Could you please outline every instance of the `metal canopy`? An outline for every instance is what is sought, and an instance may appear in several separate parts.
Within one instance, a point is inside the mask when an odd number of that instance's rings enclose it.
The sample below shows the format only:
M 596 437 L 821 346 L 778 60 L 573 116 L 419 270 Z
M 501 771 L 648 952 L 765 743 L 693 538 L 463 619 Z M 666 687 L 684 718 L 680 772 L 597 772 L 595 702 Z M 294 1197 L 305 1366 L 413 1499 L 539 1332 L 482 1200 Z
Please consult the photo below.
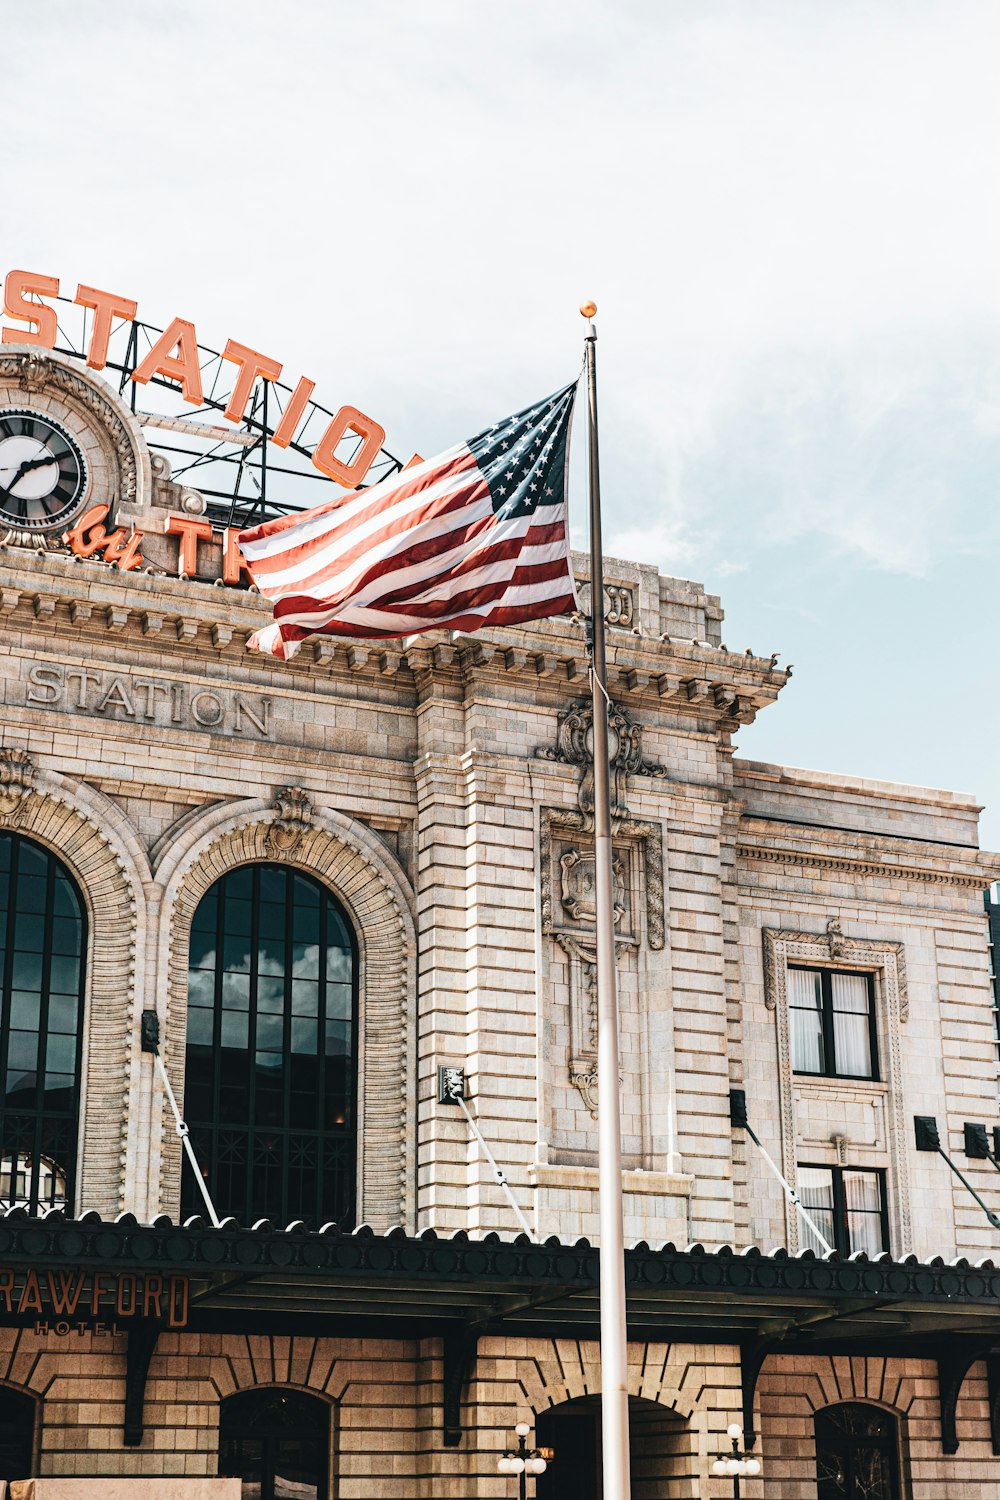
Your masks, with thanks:
M 599 1330 L 599 1252 L 584 1239 L 568 1246 L 553 1238 L 537 1245 L 524 1234 L 509 1242 L 492 1233 L 477 1241 L 460 1232 L 446 1239 L 429 1230 L 414 1238 L 399 1229 L 380 1236 L 367 1229 L 309 1231 L 297 1223 L 280 1232 L 264 1222 L 247 1230 L 230 1220 L 214 1228 L 195 1218 L 177 1226 L 164 1216 L 145 1226 L 128 1214 L 106 1223 L 94 1212 L 72 1221 L 55 1212 L 36 1220 L 15 1208 L 0 1216 L 0 1268 L 16 1273 L 76 1270 L 187 1277 L 190 1294 L 189 1330 L 442 1339 L 443 1358 L 443 1443 L 454 1447 L 462 1437 L 462 1396 L 483 1334 L 595 1339 Z M 908 1355 L 937 1360 L 942 1449 L 958 1449 L 956 1414 L 964 1380 L 975 1360 L 986 1359 L 993 1449 L 1000 1456 L 1000 1268 L 990 1259 L 981 1262 L 851 1257 L 744 1250 L 638 1246 L 625 1252 L 628 1333 L 632 1341 L 726 1343 L 739 1347 L 746 1445 L 754 1446 L 754 1392 L 763 1364 L 771 1354 L 805 1352 Z M 162 1323 L 142 1316 L 127 1327 L 125 1441 L 130 1446 L 142 1441 L 145 1383 Z M 1 1309 L 0 1324 L 24 1320 Z
M 568 1246 L 553 1238 L 539 1245 L 522 1235 L 511 1241 L 492 1234 L 474 1241 L 462 1232 L 445 1239 L 430 1230 L 415 1238 L 397 1229 L 379 1237 L 366 1228 L 312 1232 L 294 1224 L 282 1232 L 263 1224 L 247 1230 L 230 1221 L 215 1229 L 196 1219 L 179 1226 L 164 1218 L 142 1226 L 129 1214 L 107 1223 L 94 1214 L 70 1221 L 55 1212 L 40 1220 L 13 1209 L 0 1218 L 0 1264 L 41 1269 L 63 1266 L 183 1274 L 190 1278 L 192 1327 L 280 1319 L 284 1328 L 333 1326 L 344 1320 L 444 1328 L 451 1324 L 536 1336 L 594 1336 L 599 1326 L 599 1252 L 584 1239 Z M 656 1340 L 683 1334 L 726 1341 L 795 1334 L 797 1344 L 829 1339 L 914 1338 L 967 1330 L 1000 1342 L 1000 1267 L 988 1260 L 981 1263 L 853 1258 L 733 1251 L 639 1245 L 625 1252 L 630 1335 L 633 1339 Z

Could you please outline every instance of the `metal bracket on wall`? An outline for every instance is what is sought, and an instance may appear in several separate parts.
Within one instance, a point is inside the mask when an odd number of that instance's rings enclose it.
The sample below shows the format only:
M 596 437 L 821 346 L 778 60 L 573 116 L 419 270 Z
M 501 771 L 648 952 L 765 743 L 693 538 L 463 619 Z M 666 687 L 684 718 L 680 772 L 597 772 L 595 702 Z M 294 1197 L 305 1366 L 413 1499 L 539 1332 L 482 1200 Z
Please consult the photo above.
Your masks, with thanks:
M 938 1353 L 936 1360 L 938 1378 L 942 1451 L 946 1454 L 955 1454 L 959 1446 L 956 1423 L 957 1407 L 965 1379 L 972 1365 L 987 1353 L 981 1340 L 966 1341 L 959 1338 L 953 1338 L 946 1348 Z M 996 1439 L 994 1435 L 994 1452 L 996 1452 Z
M 756 1441 L 756 1433 L 754 1423 L 754 1411 L 756 1388 L 764 1363 L 769 1355 L 779 1346 L 780 1339 L 767 1336 L 757 1336 L 740 1341 L 740 1361 L 744 1440 L 746 1451 L 752 1451 Z
M 159 1019 L 155 1010 L 147 1009 L 142 1012 L 140 1034 L 141 1050 L 151 1054 L 175 1121 L 176 1133 L 188 1158 L 194 1177 L 203 1197 L 212 1225 L 217 1228 L 221 1224 L 204 1175 L 199 1165 L 190 1137 L 189 1127 L 182 1118 L 159 1048 L 160 1038 Z
M 833 1247 L 824 1236 L 813 1218 L 802 1203 L 798 1193 L 785 1178 L 749 1123 L 745 1090 L 735 1088 L 730 1090 L 730 1113 L 731 1125 L 735 1128 L 742 1128 L 756 1146 L 770 1169 L 780 1184 L 787 1199 L 822 1247 L 825 1254 L 834 1254 Z
M 970 1160 L 989 1160 L 996 1170 L 1000 1173 L 1000 1127 L 994 1127 L 992 1132 L 993 1146 L 990 1145 L 990 1135 L 985 1124 L 970 1122 L 964 1122 L 964 1152 Z
M 1000 1229 L 1000 1216 L 991 1210 L 980 1195 L 952 1160 L 941 1144 L 939 1132 L 935 1117 L 914 1115 L 915 1145 L 918 1151 L 938 1153 L 983 1211 L 992 1226 L 996 1229 Z M 970 1143 L 969 1127 L 967 1124 L 965 1137 L 967 1150 Z M 974 1133 L 970 1140 L 975 1148 L 976 1138 Z M 975 1158 L 975 1149 L 970 1154 Z
M 445 1447 L 456 1447 L 460 1444 L 463 1430 L 461 1411 L 462 1396 L 473 1369 L 477 1355 L 479 1335 L 463 1324 L 460 1329 L 445 1333 L 443 1337 L 443 1442 Z
M 126 1369 L 123 1437 L 125 1446 L 138 1447 L 142 1442 L 144 1434 L 144 1406 L 146 1386 L 149 1368 L 161 1330 L 161 1324 L 148 1320 L 137 1320 L 128 1327 L 126 1334 Z
M 465 1101 L 465 1068 L 453 1065 L 439 1065 L 437 1072 L 438 1084 L 438 1104 L 455 1104 L 460 1108 L 473 1135 L 480 1147 L 492 1171 L 495 1181 L 505 1195 L 523 1233 L 531 1239 L 531 1228 L 509 1185 L 506 1175 L 497 1163 L 476 1121 L 469 1110 Z

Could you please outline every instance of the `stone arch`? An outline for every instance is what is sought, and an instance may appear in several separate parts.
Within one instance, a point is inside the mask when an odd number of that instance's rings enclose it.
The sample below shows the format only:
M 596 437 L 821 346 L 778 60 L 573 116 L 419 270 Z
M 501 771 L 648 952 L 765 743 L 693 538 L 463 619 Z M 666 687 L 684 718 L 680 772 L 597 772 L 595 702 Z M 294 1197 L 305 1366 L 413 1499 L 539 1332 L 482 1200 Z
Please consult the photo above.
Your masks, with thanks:
M 167 975 L 164 1057 L 175 1089 L 181 1098 L 186 1027 L 188 950 L 192 917 L 204 893 L 226 872 L 244 864 L 277 860 L 318 878 L 340 899 L 354 925 L 359 947 L 358 1218 L 380 1231 L 399 1223 L 412 1228 L 415 1214 L 415 1134 L 409 1116 L 415 1091 L 416 946 L 412 890 L 384 844 L 368 827 L 338 812 L 316 808 L 298 789 L 284 789 L 272 802 L 252 798 L 188 814 L 174 830 L 159 859 L 155 873 L 163 891 L 157 971 Z M 168 1212 L 176 1212 L 179 1201 L 179 1145 L 172 1145 L 169 1189 L 160 1178 L 161 1201 Z
M 907 1464 L 909 1422 L 914 1410 L 937 1425 L 939 1418 L 937 1401 L 925 1401 L 915 1363 L 894 1355 L 859 1356 L 811 1355 L 802 1353 L 795 1355 L 769 1355 L 758 1380 L 759 1418 L 755 1424 L 767 1446 L 769 1434 L 780 1430 L 788 1444 L 788 1483 L 814 1487 L 816 1478 L 815 1420 L 817 1413 L 835 1406 L 858 1403 L 890 1413 L 897 1422 L 903 1471 Z
M 480 1339 L 479 1354 L 490 1362 L 491 1375 L 480 1392 L 479 1400 L 486 1404 L 499 1404 L 511 1390 L 518 1393 L 514 1404 L 527 1402 L 527 1409 L 534 1417 L 553 1406 L 595 1395 L 602 1390 L 598 1344 L 574 1340 L 538 1341 L 526 1356 L 501 1334 Z M 687 1422 L 700 1411 L 707 1383 L 705 1365 L 690 1359 L 690 1348 L 665 1344 L 648 1344 L 642 1361 L 630 1359 L 628 1369 L 629 1396 L 659 1403 Z M 503 1394 L 492 1387 L 493 1379 L 504 1382 Z M 474 1368 L 473 1382 L 481 1380 Z M 732 1404 L 738 1406 L 738 1396 L 734 1393 Z M 713 1371 L 717 1388 L 719 1382 L 717 1373 Z
M 94 1209 L 108 1218 L 125 1207 L 127 1154 L 125 1150 L 131 1094 L 137 1075 L 139 1054 L 137 974 L 142 970 L 144 925 L 138 921 L 139 902 L 148 868 L 145 853 L 121 809 L 95 788 L 52 771 L 39 769 L 23 751 L 0 750 L 0 829 L 18 833 L 46 847 L 62 861 L 78 885 L 87 913 L 86 994 L 79 1131 L 76 1213 Z
M 704 1472 L 698 1430 L 669 1403 L 632 1394 L 628 1401 L 632 1483 L 634 1500 L 699 1500 Z M 598 1491 L 601 1396 L 595 1393 L 553 1405 L 538 1415 L 535 1423 L 536 1441 L 540 1446 L 554 1449 L 555 1462 L 549 1473 L 537 1482 L 538 1500 L 571 1493 L 596 1497 Z

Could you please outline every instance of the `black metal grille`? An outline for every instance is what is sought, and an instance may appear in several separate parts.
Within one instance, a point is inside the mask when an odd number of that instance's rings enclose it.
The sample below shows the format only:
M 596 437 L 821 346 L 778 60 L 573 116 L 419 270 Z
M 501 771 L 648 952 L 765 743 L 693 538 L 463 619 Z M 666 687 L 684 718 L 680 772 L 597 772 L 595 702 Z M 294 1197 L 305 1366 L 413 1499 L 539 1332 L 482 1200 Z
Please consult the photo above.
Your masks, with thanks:
M 895 1416 L 887 1410 L 863 1403 L 844 1403 L 821 1409 L 815 1416 L 818 1500 L 899 1500 L 898 1428 Z
M 79 893 L 63 863 L 40 846 L 14 833 L 0 834 L 0 1108 L 0 1207 L 22 1206 L 37 1211 L 55 1208 L 72 1211 L 76 1158 L 85 974 L 86 920 Z
M 249 1223 L 264 1217 L 280 1224 L 301 1218 L 313 1225 L 353 1222 L 356 1149 L 356 965 L 353 933 L 339 904 L 315 879 L 274 864 L 246 865 L 222 877 L 205 895 L 193 920 L 190 951 L 185 1108 L 194 1147 L 219 1212 Z M 185 1161 L 181 1208 L 186 1215 L 204 1211 L 193 1174 Z

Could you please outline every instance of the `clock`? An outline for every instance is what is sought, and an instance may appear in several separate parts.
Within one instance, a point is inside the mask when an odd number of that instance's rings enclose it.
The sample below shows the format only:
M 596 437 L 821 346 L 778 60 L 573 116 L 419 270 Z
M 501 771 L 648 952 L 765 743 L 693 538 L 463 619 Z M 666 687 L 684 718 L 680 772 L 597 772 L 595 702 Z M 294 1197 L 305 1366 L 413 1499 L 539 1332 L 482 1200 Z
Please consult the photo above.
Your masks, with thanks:
M 73 519 L 85 494 L 88 474 L 86 459 L 78 442 L 62 424 L 46 414 L 29 408 L 0 408 L 0 528 L 6 526 L 22 531 L 42 533 L 64 529 Z

